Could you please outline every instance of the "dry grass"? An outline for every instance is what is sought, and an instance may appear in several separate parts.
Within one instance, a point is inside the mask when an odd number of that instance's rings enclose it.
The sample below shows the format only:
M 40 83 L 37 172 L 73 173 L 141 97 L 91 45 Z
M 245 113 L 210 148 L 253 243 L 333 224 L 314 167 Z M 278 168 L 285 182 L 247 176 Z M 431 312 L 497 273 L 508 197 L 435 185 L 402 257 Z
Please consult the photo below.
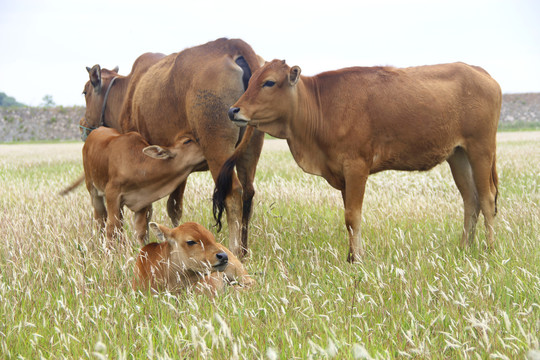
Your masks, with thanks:
M 213 300 L 195 294 L 149 296 L 132 292 L 130 282 L 138 246 L 135 240 L 109 253 L 103 240 L 93 233 L 89 196 L 83 187 L 64 198 L 57 196 L 58 190 L 77 177 L 82 170 L 79 144 L 0 145 L 0 320 L 0 358 L 144 358 L 249 359 L 476 358 L 514 359 L 525 358 L 527 353 L 539 349 L 540 317 L 540 132 L 503 134 L 499 137 L 498 164 L 500 179 L 499 214 L 496 221 L 496 247 L 491 253 L 484 250 L 484 227 L 479 223 L 476 246 L 461 252 L 458 247 L 462 218 L 462 204 L 446 164 L 426 173 L 387 172 L 370 177 L 364 207 L 363 230 L 368 254 L 361 264 L 350 265 L 344 261 L 347 247 L 340 194 L 320 179 L 301 172 L 281 142 L 269 142 L 260 162 L 256 180 L 257 193 L 250 238 L 252 254 L 245 265 L 260 284 L 255 290 L 242 293 L 230 291 Z M 213 185 L 208 174 L 193 174 L 188 181 L 184 221 L 196 221 L 212 229 L 210 198 Z M 154 221 L 168 223 L 163 200 L 156 205 Z M 131 234 L 130 214 L 125 230 Z M 226 228 L 217 238 L 226 239 Z

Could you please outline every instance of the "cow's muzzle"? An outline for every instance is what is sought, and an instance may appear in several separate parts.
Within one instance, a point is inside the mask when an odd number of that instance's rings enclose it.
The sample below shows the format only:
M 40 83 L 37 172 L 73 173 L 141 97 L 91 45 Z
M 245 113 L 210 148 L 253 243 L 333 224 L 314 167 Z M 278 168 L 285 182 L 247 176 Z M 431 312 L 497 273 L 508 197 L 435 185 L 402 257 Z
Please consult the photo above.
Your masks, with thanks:
M 216 254 L 216 259 L 217 257 L 218 263 L 214 265 L 213 264 L 213 269 L 219 271 L 224 271 L 228 264 L 228 256 L 225 252 L 221 252 L 221 253 Z
M 248 121 L 240 118 L 238 115 L 240 111 L 240 108 L 236 107 L 231 107 L 228 112 L 229 119 L 238 126 L 241 127 L 245 127 L 248 123 Z

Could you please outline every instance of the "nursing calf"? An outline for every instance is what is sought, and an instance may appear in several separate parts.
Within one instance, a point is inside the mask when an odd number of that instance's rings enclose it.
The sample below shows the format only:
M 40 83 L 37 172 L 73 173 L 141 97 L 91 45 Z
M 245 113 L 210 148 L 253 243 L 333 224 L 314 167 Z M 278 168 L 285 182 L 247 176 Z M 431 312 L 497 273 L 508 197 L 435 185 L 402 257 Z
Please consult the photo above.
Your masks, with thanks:
M 214 295 L 226 285 L 228 280 L 236 280 L 240 286 L 248 287 L 255 284 L 254 280 L 250 277 L 241 263 L 228 249 L 216 241 L 212 233 L 199 224 L 191 222 L 183 224 L 173 229 L 151 222 L 150 226 L 162 243 L 150 243 L 142 248 L 136 261 L 133 289 L 147 291 L 151 289 L 155 291 L 164 290 L 175 293 L 188 289 Z
M 201 149 L 194 139 L 184 134 L 178 134 L 172 146 L 168 147 L 163 147 L 155 145 L 151 146 L 136 132 L 121 134 L 112 128 L 100 127 L 90 133 L 83 147 L 83 161 L 86 185 L 91 197 L 95 218 L 102 230 L 106 225 L 106 236 L 110 241 L 115 233 L 122 231 L 122 209 L 124 205 L 135 212 L 135 228 L 138 240 L 143 246 L 146 242 L 148 222 L 151 216 L 152 203 L 168 195 L 184 181 L 193 169 L 205 161 Z

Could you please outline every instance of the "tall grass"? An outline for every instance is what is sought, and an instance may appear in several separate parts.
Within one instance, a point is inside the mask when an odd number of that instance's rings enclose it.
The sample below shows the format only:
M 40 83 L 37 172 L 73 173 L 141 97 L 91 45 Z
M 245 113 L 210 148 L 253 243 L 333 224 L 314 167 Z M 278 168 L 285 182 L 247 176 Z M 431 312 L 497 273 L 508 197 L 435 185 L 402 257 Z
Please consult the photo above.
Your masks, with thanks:
M 110 251 L 92 226 L 90 200 L 84 185 L 67 197 L 58 197 L 57 192 L 81 173 L 80 144 L 0 146 L 0 358 L 70 358 L 301 359 L 427 358 L 444 359 L 522 359 L 540 348 L 540 135 L 529 139 L 498 142 L 498 167 L 500 178 L 499 213 L 496 220 L 496 244 L 493 251 L 486 251 L 482 217 L 478 225 L 477 240 L 470 249 L 458 249 L 462 223 L 462 202 L 446 164 L 426 173 L 386 172 L 369 177 L 363 214 L 363 234 L 368 254 L 360 264 L 346 264 L 347 243 L 341 196 L 320 178 L 302 173 L 287 151 L 263 151 L 256 179 L 256 196 L 250 236 L 251 255 L 245 265 L 258 282 L 257 288 L 246 292 L 228 291 L 214 299 L 192 293 L 151 295 L 134 292 L 130 285 L 138 243 L 132 236 L 131 215 L 127 210 L 126 232 L 131 241 Z M 212 229 L 210 196 L 214 186 L 208 173 L 198 173 L 189 177 L 185 198 L 184 221 L 196 221 Z M 169 224 L 163 200 L 155 204 L 154 221 Z M 227 227 L 217 238 L 226 243 Z

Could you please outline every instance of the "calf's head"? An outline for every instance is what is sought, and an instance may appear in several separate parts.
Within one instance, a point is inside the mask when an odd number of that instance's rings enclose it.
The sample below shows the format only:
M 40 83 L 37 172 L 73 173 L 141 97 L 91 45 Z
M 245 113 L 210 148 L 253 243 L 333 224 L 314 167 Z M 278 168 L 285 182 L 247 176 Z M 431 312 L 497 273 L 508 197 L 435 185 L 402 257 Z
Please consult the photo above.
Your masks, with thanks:
M 212 233 L 199 224 L 192 222 L 185 223 L 173 229 L 151 222 L 149 225 L 161 241 L 166 241 L 170 247 L 170 265 L 175 267 L 179 271 L 190 271 L 199 273 L 203 273 L 215 271 L 224 271 L 228 264 L 228 255 L 218 246 Z
M 146 147 L 142 150 L 145 155 L 158 160 L 169 160 L 173 164 L 166 164 L 172 169 L 170 171 L 189 170 L 205 161 L 202 149 L 195 139 L 195 138 L 190 135 L 183 134 L 176 135 L 175 141 L 172 146 L 168 147 L 156 145 L 153 145 Z
M 251 78 L 247 90 L 233 106 L 229 110 L 228 114 L 230 119 L 239 126 L 251 125 L 260 127 L 261 130 L 266 131 L 270 133 L 277 132 L 275 136 L 282 137 L 280 133 L 280 128 L 289 117 L 294 115 L 297 105 L 297 85 L 300 78 L 301 69 L 297 66 L 290 67 L 283 61 L 277 60 L 273 60 L 256 71 Z

